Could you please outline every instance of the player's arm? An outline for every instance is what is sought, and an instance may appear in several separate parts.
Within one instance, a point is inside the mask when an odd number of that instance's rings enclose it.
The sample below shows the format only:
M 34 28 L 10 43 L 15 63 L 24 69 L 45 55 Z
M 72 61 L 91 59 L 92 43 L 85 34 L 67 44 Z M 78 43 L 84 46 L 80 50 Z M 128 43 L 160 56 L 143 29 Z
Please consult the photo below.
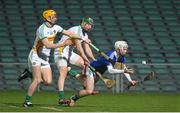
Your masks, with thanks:
M 89 44 L 85 43 L 83 43 L 85 47 L 85 50 L 87 54 L 92 60 L 96 60 L 94 57 L 94 56 L 90 47 Z M 86 42 L 91 42 L 88 38 L 88 41 Z
M 112 65 L 111 64 L 107 66 L 108 68 L 109 73 L 113 74 L 117 74 L 120 73 L 118 74 L 123 73 L 130 83 L 131 81 L 132 83 L 132 80 L 129 73 L 125 73 L 125 70 L 123 69 L 114 69 Z
M 81 39 L 81 37 L 79 35 L 67 30 L 63 30 L 62 33 L 67 36 L 71 38 Z
M 124 69 L 116 69 L 111 65 L 113 64 L 109 64 L 107 67 L 109 73 L 114 74 L 120 73 L 124 73 Z
M 45 39 L 42 39 L 42 42 L 45 47 L 50 49 L 51 48 L 57 48 L 65 45 L 65 41 L 61 43 L 55 43 L 57 44 L 51 43 L 49 42 L 47 38 L 43 38 Z
M 137 81 L 131 79 L 131 77 L 129 73 L 124 73 L 124 74 L 127 79 L 133 86 L 136 85 Z
M 115 74 L 116 73 L 125 73 L 132 74 L 133 73 L 133 69 L 128 69 L 124 64 L 124 68 L 122 69 L 115 69 L 112 64 L 109 63 L 107 66 L 109 73 Z
M 125 69 L 114 69 L 112 65 L 111 64 L 107 66 L 108 68 L 108 72 L 112 74 L 115 74 L 120 73 L 118 74 L 123 73 L 130 83 L 134 85 L 136 84 L 136 81 L 132 80 L 130 74 L 125 71 L 127 71 L 126 67 Z
M 88 63 L 90 63 L 88 59 L 85 54 L 81 44 L 81 41 L 76 39 L 75 42 L 76 47 L 79 52 L 81 57 Z
M 124 67 L 125 73 L 133 74 L 134 72 L 134 70 L 130 68 L 128 68 L 125 64 Z

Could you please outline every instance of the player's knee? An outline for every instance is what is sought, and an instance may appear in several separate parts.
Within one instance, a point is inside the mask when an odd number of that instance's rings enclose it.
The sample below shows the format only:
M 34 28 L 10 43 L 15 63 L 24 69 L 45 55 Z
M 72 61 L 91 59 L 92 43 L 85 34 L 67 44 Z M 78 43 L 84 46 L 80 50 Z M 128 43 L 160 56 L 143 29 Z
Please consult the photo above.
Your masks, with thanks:
M 93 90 L 86 90 L 87 94 L 90 94 L 88 95 L 92 94 Z
M 36 84 L 40 84 L 42 81 L 42 79 L 38 78 L 34 78 L 33 82 Z
M 67 73 L 61 73 L 60 76 L 61 79 L 65 79 L 67 77 Z
M 79 65 L 83 70 L 85 68 L 84 61 L 80 61 L 79 64 Z
M 44 81 L 45 86 L 46 85 L 50 85 L 52 82 L 52 80 L 46 80 L 48 81 Z

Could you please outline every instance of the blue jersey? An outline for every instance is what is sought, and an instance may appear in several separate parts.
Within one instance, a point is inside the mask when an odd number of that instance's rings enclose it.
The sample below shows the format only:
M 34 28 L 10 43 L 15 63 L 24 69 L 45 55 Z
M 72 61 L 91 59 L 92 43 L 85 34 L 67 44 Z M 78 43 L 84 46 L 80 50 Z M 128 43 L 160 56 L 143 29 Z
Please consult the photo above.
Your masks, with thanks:
M 89 64 L 96 69 L 96 71 L 100 72 L 102 74 L 107 70 L 107 66 L 112 64 L 106 59 L 104 58 L 106 57 L 100 57 L 97 61 L 93 61 Z M 105 54 L 112 59 L 113 62 L 119 62 L 124 64 L 126 62 L 126 58 L 123 56 L 121 56 L 117 58 L 115 54 L 115 51 L 113 50 L 111 50 L 105 53 Z

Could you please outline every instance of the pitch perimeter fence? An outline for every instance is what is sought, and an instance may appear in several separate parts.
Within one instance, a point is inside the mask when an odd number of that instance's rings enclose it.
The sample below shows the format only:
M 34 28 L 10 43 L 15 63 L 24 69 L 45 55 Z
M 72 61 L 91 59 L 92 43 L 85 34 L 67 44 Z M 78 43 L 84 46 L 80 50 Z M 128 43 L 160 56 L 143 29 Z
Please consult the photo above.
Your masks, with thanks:
M 110 89 L 106 88 L 103 82 L 100 79 L 96 84 L 95 89 L 101 91 L 117 93 L 124 92 L 140 91 L 145 92 L 151 91 L 152 92 L 179 92 L 180 90 L 180 63 L 149 63 L 145 64 L 137 63 L 128 63 L 127 65 L 131 67 L 135 70 L 135 73 L 131 76 L 133 80 L 142 80 L 145 76 L 151 72 L 155 72 L 156 78 L 152 80 L 147 81 L 142 84 L 137 84 L 137 85 L 130 88 L 131 89 L 126 89 L 127 85 L 129 85 L 129 83 L 126 78 L 123 74 L 110 74 L 107 72 L 102 76 L 104 76 L 108 78 L 116 80 L 116 83 L 114 87 Z M 0 90 L 27 90 L 28 87 L 31 82 L 30 78 L 24 80 L 20 82 L 17 81 L 18 76 L 22 73 L 24 69 L 28 67 L 26 63 L 0 63 Z M 58 71 L 55 65 L 51 63 L 51 66 L 53 74 L 53 80 L 51 85 L 49 86 L 44 86 L 42 83 L 38 88 L 39 91 L 44 90 L 56 91 L 57 89 L 57 83 L 59 75 Z M 74 91 L 79 90 L 83 88 L 81 84 L 74 78 L 70 76 L 67 76 L 67 78 L 65 82 L 65 90 L 68 91 Z M 75 68 L 77 67 L 72 67 Z

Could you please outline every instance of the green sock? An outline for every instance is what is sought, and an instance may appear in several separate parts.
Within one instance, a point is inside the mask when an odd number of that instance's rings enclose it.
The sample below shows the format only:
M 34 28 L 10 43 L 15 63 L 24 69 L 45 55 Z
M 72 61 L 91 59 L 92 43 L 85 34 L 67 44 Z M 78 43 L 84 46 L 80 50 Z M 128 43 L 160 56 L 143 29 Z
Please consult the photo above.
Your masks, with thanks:
M 64 99 L 64 91 L 59 91 L 59 99 Z
M 31 102 L 32 100 L 32 96 L 30 96 L 26 95 L 25 101 L 27 102 Z
M 72 69 L 69 71 L 68 70 L 68 74 L 73 77 L 77 76 L 75 75 L 82 73 L 78 70 Z

